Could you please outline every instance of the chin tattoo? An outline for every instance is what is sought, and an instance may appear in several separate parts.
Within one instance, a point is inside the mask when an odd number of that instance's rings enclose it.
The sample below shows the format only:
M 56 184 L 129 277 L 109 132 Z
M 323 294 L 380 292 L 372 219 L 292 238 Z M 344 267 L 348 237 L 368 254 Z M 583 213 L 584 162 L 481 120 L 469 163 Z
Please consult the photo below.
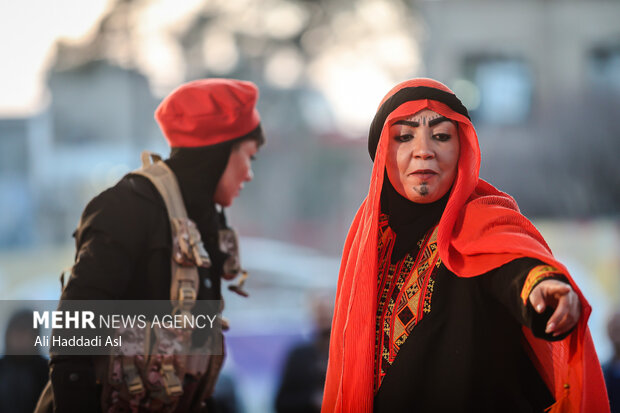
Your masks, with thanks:
M 425 184 L 423 184 L 419 186 L 414 188 L 417 193 L 422 196 L 427 196 L 429 193 L 429 189 L 427 185 Z

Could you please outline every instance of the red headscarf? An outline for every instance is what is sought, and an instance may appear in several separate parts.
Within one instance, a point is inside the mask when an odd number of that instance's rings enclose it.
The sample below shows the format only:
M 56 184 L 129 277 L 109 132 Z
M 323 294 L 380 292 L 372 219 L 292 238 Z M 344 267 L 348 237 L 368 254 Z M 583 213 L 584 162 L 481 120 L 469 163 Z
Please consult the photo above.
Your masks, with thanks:
M 479 178 L 480 152 L 476 133 L 469 118 L 441 101 L 418 96 L 411 100 L 405 101 L 388 114 L 382 127 L 374 161 L 368 195 L 357 212 L 346 239 L 341 263 L 332 328 L 329 360 L 323 402 L 322 413 L 340 412 L 363 413 L 373 411 L 373 374 L 377 280 L 377 240 L 381 190 L 384 179 L 389 127 L 395 122 L 427 108 L 457 122 L 460 144 L 460 152 L 457 175 L 438 227 L 438 250 L 442 261 L 449 270 L 461 277 L 472 277 L 480 275 L 520 257 L 533 257 L 555 267 L 564 274 L 579 297 L 582 308 L 582 315 L 576 328 L 567 338 L 558 342 L 550 342 L 534 337 L 528 328 L 523 329 L 532 361 L 557 401 L 552 412 L 609 412 L 606 390 L 600 366 L 587 325 L 591 308 L 563 265 L 556 261 L 540 233 L 520 212 L 514 199 Z M 412 88 L 431 89 L 440 94 L 454 94 L 451 90 L 441 83 L 431 79 L 420 78 L 403 82 L 390 91 L 382 101 L 380 107 L 396 94 Z

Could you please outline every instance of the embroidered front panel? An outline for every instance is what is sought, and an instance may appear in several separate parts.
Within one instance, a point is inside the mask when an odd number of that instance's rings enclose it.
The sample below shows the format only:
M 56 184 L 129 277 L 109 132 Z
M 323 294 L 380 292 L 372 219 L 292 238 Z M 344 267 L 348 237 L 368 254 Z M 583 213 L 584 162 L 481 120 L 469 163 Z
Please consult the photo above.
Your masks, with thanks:
M 390 259 L 394 245 L 395 235 L 388 225 L 388 216 L 382 213 L 379 220 L 378 249 L 378 296 L 376 320 L 375 363 L 375 392 L 378 388 L 382 377 L 380 373 L 384 370 L 381 366 L 383 359 L 388 357 L 388 351 L 384 355 L 383 338 L 383 313 L 392 282 L 392 278 L 394 274 L 395 266 L 390 264 Z
M 378 264 L 378 291 L 376 351 L 375 368 L 375 391 L 377 391 L 388 369 L 395 359 L 399 350 L 417 323 L 422 319 L 423 315 L 431 311 L 431 300 L 434 288 L 434 270 L 440 266 L 441 262 L 437 250 L 437 234 L 436 227 L 431 229 L 418 244 L 419 250 L 415 256 L 410 253 L 397 263 L 391 264 L 390 259 L 396 235 L 389 227 L 387 221 L 387 215 L 382 214 L 379 221 Z

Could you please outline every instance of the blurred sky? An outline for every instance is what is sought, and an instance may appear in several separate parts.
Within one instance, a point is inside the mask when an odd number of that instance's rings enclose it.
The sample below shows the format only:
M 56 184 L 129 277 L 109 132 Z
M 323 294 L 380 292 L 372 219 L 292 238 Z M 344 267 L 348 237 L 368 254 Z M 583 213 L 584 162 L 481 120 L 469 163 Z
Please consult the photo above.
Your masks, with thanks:
M 0 72 L 0 117 L 33 115 L 46 104 L 45 87 L 45 72 L 54 56 L 54 44 L 59 39 L 70 42 L 78 42 L 94 34 L 99 19 L 114 4 L 113 0 L 18 0 L 0 0 L 0 46 L 0 56 L 3 56 Z M 185 0 L 180 2 L 172 0 L 154 0 L 145 5 L 144 18 L 139 20 L 144 34 L 159 33 L 164 29 L 172 26 L 185 19 L 204 2 L 197 0 Z M 171 65 L 154 65 L 160 51 L 146 48 L 144 64 L 154 71 Z
M 88 34 L 94 23 L 110 4 L 110 0 L 57 0 L 53 1 L 39 0 L 0 0 L 0 36 L 3 40 L 0 44 L 0 56 L 3 56 L 0 81 L 0 116 L 16 116 L 33 114 L 40 105 L 43 93 L 44 73 L 49 60 L 53 55 L 53 44 L 58 38 L 77 39 Z

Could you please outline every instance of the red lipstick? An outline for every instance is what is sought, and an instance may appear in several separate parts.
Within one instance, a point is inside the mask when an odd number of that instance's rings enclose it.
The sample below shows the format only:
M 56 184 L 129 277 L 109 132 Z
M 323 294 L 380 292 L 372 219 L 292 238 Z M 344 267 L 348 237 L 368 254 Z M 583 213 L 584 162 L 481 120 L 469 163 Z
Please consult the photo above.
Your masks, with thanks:
M 410 175 L 414 176 L 424 181 L 428 180 L 437 175 L 437 172 L 434 171 L 430 169 L 418 169 L 411 173 Z

